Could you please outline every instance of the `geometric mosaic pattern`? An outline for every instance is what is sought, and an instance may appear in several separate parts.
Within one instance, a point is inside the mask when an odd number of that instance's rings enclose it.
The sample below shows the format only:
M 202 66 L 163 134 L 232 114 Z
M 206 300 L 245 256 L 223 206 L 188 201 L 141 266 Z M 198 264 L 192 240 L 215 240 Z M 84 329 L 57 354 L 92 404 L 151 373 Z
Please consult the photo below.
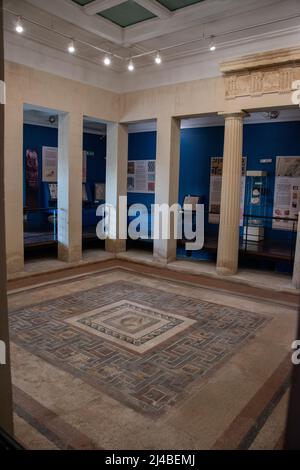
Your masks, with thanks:
M 89 333 L 94 334 L 138 353 L 144 353 L 157 346 L 164 341 L 183 331 L 196 322 L 188 318 L 154 309 L 129 301 L 119 301 L 104 307 L 68 319 L 67 322 L 84 330 Z
M 75 293 L 27 307 L 10 313 L 10 330 L 13 341 L 48 362 L 95 386 L 116 399 L 140 411 L 153 414 L 166 411 L 185 397 L 190 391 L 192 386 L 199 383 L 208 373 L 237 351 L 243 343 L 255 335 L 268 321 L 264 315 L 222 306 L 126 281 L 120 281 Z

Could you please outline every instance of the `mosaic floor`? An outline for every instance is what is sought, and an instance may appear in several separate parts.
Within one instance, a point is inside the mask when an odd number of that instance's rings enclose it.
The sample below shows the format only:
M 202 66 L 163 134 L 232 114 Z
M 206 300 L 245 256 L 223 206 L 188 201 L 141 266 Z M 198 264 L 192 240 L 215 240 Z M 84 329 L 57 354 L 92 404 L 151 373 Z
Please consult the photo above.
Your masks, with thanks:
M 142 411 L 151 412 L 161 412 L 178 402 L 187 387 L 196 380 L 202 377 L 228 357 L 248 338 L 265 325 L 267 318 L 263 315 L 235 309 L 231 309 L 146 287 L 142 287 L 134 283 L 120 281 L 87 291 L 74 294 L 28 307 L 11 313 L 10 318 L 11 339 L 17 344 L 94 385 L 101 385 L 105 391 Z M 161 305 L 165 311 L 160 310 Z
M 233 409 L 242 399 L 237 388 L 241 379 L 248 381 L 248 389 L 244 398 L 250 400 L 249 392 L 259 389 L 286 356 L 288 343 L 284 338 L 292 335 L 292 309 L 277 306 L 273 308 L 254 301 L 173 282 L 114 270 L 108 273 L 95 274 L 13 294 L 10 300 L 10 330 L 13 347 L 13 356 L 17 433 L 24 440 L 28 439 L 28 425 L 35 437 L 27 446 L 38 448 L 123 448 L 160 448 L 154 430 L 161 436 L 162 448 L 209 448 L 219 442 L 221 448 L 228 446 L 219 432 L 226 429 L 225 421 L 213 438 L 209 430 L 210 444 L 191 428 L 178 424 L 191 418 L 191 411 L 204 424 L 209 409 L 212 421 L 215 412 L 212 399 L 224 401 L 223 418 L 229 414 L 227 399 L 231 395 Z M 268 345 L 270 332 L 281 323 L 284 309 L 291 326 L 281 329 L 283 335 L 275 356 L 255 373 L 253 361 L 258 352 L 262 353 L 263 341 Z M 97 412 L 120 428 L 122 437 L 117 444 L 106 429 L 105 439 L 101 433 L 102 424 L 91 419 L 90 412 L 98 402 Z M 289 361 L 284 367 L 280 397 L 270 409 L 267 420 L 288 390 Z M 80 384 L 78 392 L 72 386 L 72 410 L 61 395 L 69 392 L 69 383 Z M 47 415 L 52 423 L 61 422 L 57 432 L 51 431 L 45 421 Z M 83 388 L 87 390 L 85 400 L 92 394 L 88 409 L 80 400 Z M 203 409 L 203 398 L 214 382 L 213 392 Z M 124 436 L 125 427 L 135 423 L 136 427 L 128 437 Z M 218 373 L 226 380 L 231 375 L 232 381 L 226 384 L 218 382 Z M 248 449 L 257 436 L 256 432 L 252 440 L 242 436 Z M 58 435 L 67 427 L 68 441 Z M 60 388 L 56 395 L 51 392 L 53 386 Z M 257 349 L 252 358 L 248 352 Z M 140 426 L 143 430 L 143 437 L 139 436 Z M 171 437 L 176 428 L 176 439 Z M 243 353 L 246 361 L 240 363 Z M 194 400 L 202 394 L 202 399 Z M 168 431 L 170 439 L 166 442 Z

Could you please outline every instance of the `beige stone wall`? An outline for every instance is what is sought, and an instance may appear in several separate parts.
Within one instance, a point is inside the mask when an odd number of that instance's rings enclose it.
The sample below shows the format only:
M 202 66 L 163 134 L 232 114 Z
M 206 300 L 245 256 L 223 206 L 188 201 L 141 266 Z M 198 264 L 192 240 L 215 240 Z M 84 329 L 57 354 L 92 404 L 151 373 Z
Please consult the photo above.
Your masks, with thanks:
M 56 76 L 55 73 L 51 74 L 6 61 L 5 68 L 5 74 L 7 86 L 7 101 L 9 105 L 13 103 L 20 104 L 26 103 L 67 112 L 74 112 L 104 120 L 113 121 L 117 120 L 119 115 L 119 105 L 120 95 L 115 93 L 97 88 L 64 78 Z
M 202 115 L 213 113 L 227 113 L 238 112 L 242 110 L 255 110 L 274 107 L 292 106 L 291 95 L 292 78 L 296 75 L 291 75 L 290 83 L 290 87 L 286 87 L 283 91 L 274 87 L 267 93 L 254 94 L 246 93 L 242 96 L 228 97 L 228 83 L 229 77 L 220 77 L 190 82 L 181 84 L 124 94 L 121 99 L 120 118 L 123 122 L 144 120 L 145 119 L 154 119 L 161 115 L 169 115 L 175 117 L 184 117 Z M 266 75 L 266 79 L 276 84 L 278 74 L 275 69 L 272 75 Z M 251 80 L 251 74 L 246 76 L 245 80 Z M 248 88 L 248 84 L 243 86 Z
M 122 121 L 137 121 L 143 119 L 152 119 L 165 114 L 175 117 L 195 116 L 210 113 L 227 113 L 238 112 L 242 110 L 257 110 L 266 108 L 292 106 L 291 94 L 293 80 L 300 80 L 300 48 L 291 48 L 252 55 L 224 62 L 219 67 L 225 76 L 194 81 L 135 92 L 127 93 L 122 96 L 120 117 Z

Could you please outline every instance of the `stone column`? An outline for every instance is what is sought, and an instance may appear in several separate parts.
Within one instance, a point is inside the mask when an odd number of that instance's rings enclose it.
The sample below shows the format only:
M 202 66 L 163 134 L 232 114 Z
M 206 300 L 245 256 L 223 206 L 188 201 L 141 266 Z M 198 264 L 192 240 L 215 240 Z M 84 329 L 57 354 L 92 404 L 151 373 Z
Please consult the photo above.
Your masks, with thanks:
M 297 289 L 300 289 L 300 214 L 299 212 L 298 221 L 297 234 L 296 243 L 295 256 L 294 261 L 294 265 L 292 282 L 293 286 Z
M 63 261 L 70 262 L 79 262 L 82 258 L 82 191 L 83 145 L 83 116 L 74 114 L 64 113 L 59 116 L 58 147 L 58 258 Z
M 179 183 L 180 138 L 180 120 L 169 116 L 160 116 L 157 121 L 157 152 L 156 165 L 155 204 L 167 204 L 171 206 L 178 203 Z M 162 239 L 154 240 L 154 251 L 153 255 L 155 260 L 164 263 L 170 262 L 176 260 L 177 241 L 175 237 L 173 220 L 171 222 L 170 240 L 166 240 Z
M 230 114 L 225 116 L 225 139 L 224 144 L 223 167 L 221 202 L 221 208 L 218 245 L 217 268 L 218 273 L 224 275 L 232 275 L 236 273 L 238 268 L 240 211 L 241 184 L 242 168 L 243 138 L 243 113 Z
M 6 257 L 5 234 L 5 218 L 4 195 L 4 105 L 5 101 L 4 88 L 4 65 L 3 42 L 3 28 L 2 5 L 2 0 L 0 0 L 0 221 L 1 219 L 0 228 L 0 425 L 5 431 L 11 435 L 13 434 L 12 403 L 11 377 L 10 366 L 9 341 L 8 324 L 7 296 L 6 285 Z
M 106 203 L 112 205 L 116 210 L 116 214 L 117 218 L 115 226 L 111 228 L 110 232 L 111 236 L 106 241 L 106 251 L 113 253 L 117 253 L 126 251 L 127 216 L 127 207 L 120 208 L 119 196 L 127 196 L 127 175 L 128 153 L 128 127 L 126 124 L 112 123 L 107 123 L 107 148 L 106 171 Z M 121 233 L 121 228 L 119 222 L 119 216 L 123 217 L 123 224 L 126 229 L 124 234 Z

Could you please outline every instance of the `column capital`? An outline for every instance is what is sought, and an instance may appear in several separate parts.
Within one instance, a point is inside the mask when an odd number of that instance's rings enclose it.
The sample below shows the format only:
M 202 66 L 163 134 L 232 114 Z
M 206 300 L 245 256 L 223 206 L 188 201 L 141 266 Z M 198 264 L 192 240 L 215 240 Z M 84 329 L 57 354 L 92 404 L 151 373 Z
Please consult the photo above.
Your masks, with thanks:
M 234 112 L 219 112 L 218 114 L 219 116 L 223 116 L 225 120 L 228 119 L 243 119 L 245 115 L 245 112 L 243 111 L 236 111 Z

